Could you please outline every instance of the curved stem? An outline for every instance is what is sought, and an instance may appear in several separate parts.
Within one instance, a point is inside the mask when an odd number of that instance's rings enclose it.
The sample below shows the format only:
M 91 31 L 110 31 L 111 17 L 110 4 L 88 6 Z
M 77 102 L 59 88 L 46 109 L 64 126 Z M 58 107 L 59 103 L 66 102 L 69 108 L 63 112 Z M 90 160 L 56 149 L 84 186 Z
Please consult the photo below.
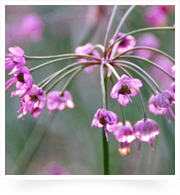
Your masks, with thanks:
M 71 54 L 62 54 L 60 55 L 45 56 L 29 56 L 25 55 L 24 58 L 25 56 L 26 60 L 42 60 L 49 59 L 64 58 L 69 57 L 82 58 L 86 58 L 93 59 L 98 61 L 102 61 L 100 59 L 95 57 L 91 55 L 85 55 Z
M 120 79 L 120 77 L 116 71 L 111 65 L 107 63 L 106 66 L 110 68 L 118 80 Z
M 137 59 L 148 63 L 152 65 L 157 68 L 163 72 L 168 76 L 174 81 L 175 81 L 175 78 L 173 76 L 160 66 L 150 60 L 149 60 L 145 58 L 140 57 L 131 55 L 124 55 L 120 57 L 122 58 L 120 59 L 124 58 L 128 58 Z
M 105 36 L 104 45 L 105 50 L 104 55 L 104 59 L 106 56 L 106 49 L 108 36 L 111 25 L 114 18 L 117 7 L 117 5 L 115 5 L 113 9 L 113 12 L 112 12 L 110 20 L 108 26 Z
M 73 72 L 79 69 L 83 70 L 82 69 L 84 68 L 80 67 L 75 67 L 77 68 L 72 69 L 63 75 L 55 82 L 46 90 L 46 94 L 50 92 L 49 91 L 55 87 L 61 80 Z
M 119 24 L 113 37 L 113 40 L 115 40 L 115 39 L 123 24 L 128 16 L 135 7 L 137 5 L 133 5 L 129 7 L 129 8 L 124 15 Z
M 151 27 L 149 28 L 144 28 L 132 31 L 126 34 L 120 38 L 115 41 L 108 47 L 107 52 L 118 42 L 124 39 L 126 36 L 134 34 L 148 31 L 161 30 L 175 30 L 175 28 L 173 27 Z
M 175 60 L 169 55 L 166 53 L 162 51 L 151 47 L 142 46 L 139 46 L 135 47 L 126 51 L 122 53 L 117 55 L 118 56 L 115 56 L 113 60 L 115 60 L 119 58 L 120 56 L 125 54 L 129 52 L 129 51 L 140 50 L 148 50 L 156 52 L 163 55 L 173 62 L 175 65 Z
M 121 63 L 127 64 L 134 67 L 140 71 L 144 73 L 143 74 L 147 76 L 149 80 L 153 83 L 159 92 L 162 92 L 159 86 L 158 85 L 150 75 L 145 71 L 141 68 L 135 64 L 131 62 L 127 61 L 117 61 Z

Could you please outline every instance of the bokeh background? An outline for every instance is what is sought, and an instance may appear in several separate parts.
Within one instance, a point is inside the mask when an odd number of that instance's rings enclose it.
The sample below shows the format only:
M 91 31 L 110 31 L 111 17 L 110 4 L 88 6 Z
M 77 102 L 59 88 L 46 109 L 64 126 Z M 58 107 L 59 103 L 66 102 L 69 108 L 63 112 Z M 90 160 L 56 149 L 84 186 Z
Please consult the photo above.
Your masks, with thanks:
M 102 133 L 101 129 L 91 128 L 90 125 L 96 110 L 101 107 L 101 99 L 100 76 L 98 67 L 93 72 L 88 74 L 83 71 L 75 78 L 68 88 L 72 95 L 75 103 L 75 108 L 71 110 L 67 109 L 62 112 L 56 111 L 49 116 L 47 108 L 44 109 L 39 118 L 35 120 L 29 114 L 22 120 L 17 120 L 17 111 L 20 106 L 19 97 L 10 98 L 11 92 L 16 88 L 14 87 L 6 91 L 5 98 L 5 106 L 6 110 L 5 114 L 6 168 L 6 175 L 33 175 L 54 174 L 58 175 L 62 174 L 77 175 L 103 175 Z M 73 52 L 77 46 L 85 44 L 89 42 L 93 44 L 103 44 L 107 26 L 113 6 L 100 6 L 96 5 L 86 6 L 77 6 L 17 5 L 8 5 L 6 8 L 6 54 L 10 46 L 18 46 L 22 48 L 27 55 L 53 55 Z M 131 153 L 127 156 L 120 156 L 118 150 L 119 145 L 113 135 L 109 135 L 110 170 L 110 174 L 115 175 L 175 175 L 175 131 L 174 122 L 169 123 L 164 116 L 155 116 L 149 112 L 149 117 L 157 121 L 161 130 L 161 134 L 155 138 L 154 143 L 155 150 L 153 152 L 148 143 L 142 143 L 141 153 L 138 153 L 138 140 L 136 140 L 136 146 L 131 145 Z M 123 26 L 122 32 L 128 32 L 139 28 L 143 28 L 148 26 L 145 16 L 151 6 L 141 7 L 137 6 L 129 16 Z M 174 57 L 175 44 L 174 31 L 158 31 L 153 33 L 159 41 L 159 48 L 173 57 Z M 32 73 L 35 85 L 48 76 L 48 75 L 73 62 L 69 60 L 47 66 Z M 125 108 L 126 118 L 134 125 L 137 121 L 142 119 L 142 114 L 140 101 L 138 97 L 133 98 L 133 103 L 128 104 Z M 164 75 L 159 76 L 158 71 L 150 69 L 150 66 L 139 61 L 133 61 L 153 75 L 152 76 L 164 89 L 168 88 L 168 78 Z M 119 7 L 109 35 L 112 36 L 121 18 L 129 6 L 124 5 Z M 121 118 L 121 112 L 116 100 L 112 100 L 108 98 L 108 109 L 113 111 Z M 160 25 L 173 26 L 175 21 L 174 10 L 174 6 L 168 13 L 165 23 Z M 142 92 L 146 105 L 151 94 L 145 83 Z M 166 67 L 170 71 L 172 64 L 165 59 L 160 59 L 158 64 Z M 27 67 L 31 68 L 43 62 L 43 61 L 27 61 Z M 160 57 L 153 53 L 150 59 L 157 61 Z M 63 86 L 63 82 L 54 88 L 59 91 Z M 110 82 L 108 84 L 108 93 L 110 93 L 112 86 Z M 141 34 L 135 34 L 134 37 L 139 41 Z M 10 78 L 8 69 L 6 72 L 6 80 Z

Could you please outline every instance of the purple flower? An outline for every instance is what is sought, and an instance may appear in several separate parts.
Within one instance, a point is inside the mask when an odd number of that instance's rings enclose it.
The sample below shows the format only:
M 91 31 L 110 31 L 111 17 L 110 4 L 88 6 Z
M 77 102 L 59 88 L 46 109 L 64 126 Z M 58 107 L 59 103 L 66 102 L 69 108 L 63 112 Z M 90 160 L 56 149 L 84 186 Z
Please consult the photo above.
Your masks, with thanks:
M 18 95 L 19 95 L 19 91 L 21 95 L 22 95 L 32 87 L 33 83 L 33 79 L 28 68 L 26 67 L 19 68 L 15 67 L 9 74 L 14 74 L 14 77 L 13 77 L 6 82 L 5 85 L 7 85 L 5 89 L 6 90 L 11 87 L 15 82 L 16 84 L 16 89 L 12 94 L 11 96 Z
M 118 45 L 117 50 L 116 52 L 120 54 L 121 53 L 126 52 L 128 50 L 132 49 L 136 44 L 136 40 L 133 36 L 130 35 L 126 36 L 126 37 L 122 39 Z M 117 37 L 114 39 L 116 40 L 124 36 L 126 34 L 122 33 L 118 33 Z M 111 45 L 113 43 L 113 39 L 111 39 L 110 42 Z
M 139 140 L 139 150 L 140 152 L 141 144 L 142 141 L 150 143 L 151 145 L 152 150 L 154 149 L 153 146 L 153 139 L 154 139 L 156 135 L 160 134 L 160 131 L 157 124 L 154 120 L 150 119 L 144 119 L 142 120 L 137 122 L 134 126 L 133 130 Z
M 148 47 L 157 48 L 159 47 L 159 42 L 158 38 L 151 33 L 145 33 L 143 34 L 142 34 L 138 40 L 138 46 L 144 46 Z M 149 50 L 145 50 L 141 49 L 136 51 L 136 55 L 144 58 L 151 58 L 153 54 L 153 51 Z
M 114 130 L 113 127 L 115 125 L 119 122 L 119 120 L 117 116 L 114 112 L 108 111 L 105 109 L 98 109 L 98 110 L 94 116 L 94 118 L 91 124 L 91 127 L 94 126 L 98 128 L 100 128 L 104 127 L 104 129 L 107 141 L 108 141 L 108 132 L 106 131 L 112 132 Z
M 77 47 L 75 50 L 75 54 L 82 55 L 91 55 L 97 58 L 101 58 L 100 57 L 99 53 L 95 50 L 94 51 L 94 46 L 92 44 L 88 43 L 86 45 Z M 83 70 L 85 70 L 85 72 L 89 73 L 93 71 L 94 67 L 94 65 L 92 66 L 87 67 Z M 83 62 L 92 61 L 94 60 L 84 59 L 78 59 L 78 62 Z
M 122 156 L 125 155 L 129 154 L 130 152 L 130 143 L 136 139 L 136 137 L 133 131 L 133 129 L 130 122 L 128 121 L 127 120 L 124 126 L 123 124 L 119 122 L 118 124 L 114 125 L 114 127 L 113 134 L 114 134 L 117 141 L 121 143 L 120 144 L 119 151 Z
M 171 69 L 172 75 L 175 79 L 175 64 Z
M 147 25 L 150 26 L 165 26 L 167 23 L 167 14 L 160 8 L 162 7 L 156 6 L 150 6 L 152 7 L 148 7 L 146 10 L 145 15 L 145 20 Z
M 138 79 L 131 78 L 125 75 L 123 75 L 118 81 L 118 83 L 114 85 L 114 86 L 111 91 L 111 95 L 110 93 L 111 98 L 116 99 L 117 97 L 117 101 L 123 106 L 125 106 L 130 102 L 128 101 L 132 101 L 130 97 L 131 96 L 136 96 L 139 92 L 139 88 L 143 85 L 141 81 Z
M 74 109 L 74 104 L 71 94 L 67 91 L 66 90 L 63 94 L 59 91 L 55 91 L 48 93 L 47 98 L 47 107 L 49 110 L 51 114 L 55 109 L 59 109 L 61 111 L 65 109 L 67 107 L 72 109 L 73 107 Z
M 25 65 L 26 63 L 26 61 L 24 57 L 24 52 L 20 47 L 16 46 L 14 47 L 10 47 L 9 50 L 11 53 L 12 54 L 5 54 L 6 58 L 5 59 L 5 69 L 12 68 L 16 66 L 18 68 L 19 68 Z
M 44 26 L 42 19 L 37 14 L 33 13 L 29 14 L 25 16 L 24 17 L 22 21 L 21 27 L 20 28 L 20 32 L 21 36 L 30 38 L 31 40 L 31 41 L 35 42 L 39 42 L 42 38 L 42 37 Z
M 28 113 L 32 114 L 34 118 L 37 118 L 40 114 L 42 110 L 44 107 L 46 99 L 46 95 L 44 91 L 40 88 L 35 85 L 33 85 L 31 89 L 25 93 L 26 94 L 21 97 L 21 107 L 18 111 L 19 113 L 19 111 L 23 112 L 18 116 L 18 118 L 22 118 Z

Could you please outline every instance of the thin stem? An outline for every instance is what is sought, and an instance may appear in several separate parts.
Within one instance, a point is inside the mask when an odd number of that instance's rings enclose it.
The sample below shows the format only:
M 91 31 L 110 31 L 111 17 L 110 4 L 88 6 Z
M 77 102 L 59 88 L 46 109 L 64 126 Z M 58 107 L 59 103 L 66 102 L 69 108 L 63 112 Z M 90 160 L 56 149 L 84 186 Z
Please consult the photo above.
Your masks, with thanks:
M 116 12 L 117 6 L 116 4 L 113 9 L 113 12 L 112 12 L 110 20 L 108 26 L 105 36 L 104 45 L 105 50 L 104 55 L 104 59 L 106 55 L 106 49 L 108 36 L 110 29 L 110 28 L 112 24 L 112 22 L 114 18 Z
M 49 91 L 53 89 L 61 80 L 73 72 L 79 69 L 82 69 L 82 67 L 77 67 L 73 69 L 72 69 L 63 75 L 55 82 L 46 90 L 46 94 L 50 92 Z
M 134 68 L 128 65 L 121 63 L 120 67 L 121 66 L 125 68 L 127 68 L 131 70 L 135 73 L 141 77 L 139 78 L 141 78 L 145 81 L 147 85 L 154 94 L 155 95 L 156 95 L 156 91 L 153 86 L 149 83 L 149 80 L 148 80 Z
M 116 71 L 111 65 L 107 63 L 106 66 L 110 68 L 118 80 L 120 79 L 120 77 Z
M 107 138 L 105 134 L 105 130 L 106 131 L 108 130 L 104 128 L 106 127 L 103 127 L 102 135 L 103 143 L 103 155 L 104 171 L 104 175 L 109 175 L 109 146 Z M 104 74 L 103 63 L 101 66 L 101 86 L 102 90 L 103 102 L 103 108 L 106 109 L 107 109 L 107 100 L 106 102 L 107 96 L 107 74 L 104 79 Z M 108 135 L 108 132 L 107 133 Z
M 154 66 L 163 72 L 174 81 L 175 79 L 173 76 L 160 66 L 153 62 L 145 58 L 140 57 L 131 55 L 124 55 L 120 57 L 122 58 L 120 59 L 124 58 L 128 58 L 137 59 L 148 63 Z
M 69 57 L 82 58 L 86 58 L 93 59 L 99 61 L 100 61 L 100 59 L 95 57 L 91 55 L 85 55 L 71 54 L 62 54 L 60 55 L 45 56 L 29 56 L 25 55 L 24 58 L 25 56 L 26 60 L 42 60 L 49 59 L 64 58 Z
M 132 31 L 126 34 L 120 38 L 115 41 L 108 47 L 107 52 L 118 42 L 119 42 L 125 38 L 126 36 L 134 34 L 148 31 L 161 30 L 175 30 L 175 28 L 173 27 L 152 27 L 148 28 L 144 28 Z
M 115 33 L 113 37 L 113 40 L 115 40 L 115 39 L 123 24 L 128 16 L 135 7 L 137 5 L 133 5 L 129 7 L 129 8 L 124 15 L 120 22 L 118 27 L 117 28 Z
M 134 67 L 140 71 L 144 73 L 143 74 L 147 76 L 150 81 L 152 82 L 159 92 L 162 92 L 159 86 L 158 85 L 150 75 L 145 71 L 141 68 L 135 64 L 131 62 L 127 61 L 123 61 L 119 60 L 121 61 L 117 61 L 121 63 L 127 64 Z
M 86 62 L 76 62 L 74 63 L 73 63 L 63 68 L 55 73 L 54 73 L 48 77 L 40 83 L 37 85 L 39 86 L 43 84 L 42 88 L 46 87 L 47 85 L 48 84 L 56 77 L 61 73 L 66 70 L 68 70 L 68 69 L 73 67 L 77 65 L 83 65 L 83 64 L 87 65 L 91 64 L 90 65 L 96 64 L 98 63 Z
M 135 47 L 126 51 L 122 53 L 117 55 L 118 56 L 115 56 L 113 60 L 115 60 L 119 58 L 121 56 L 129 52 L 129 51 L 140 50 L 147 50 L 154 51 L 155 52 L 163 55 L 173 62 L 175 65 L 175 61 L 171 56 L 164 52 L 160 50 L 150 47 L 140 46 L 136 46 L 138 47 Z
M 140 98 L 143 111 L 144 118 L 146 121 L 147 117 L 147 114 L 145 104 L 142 96 L 140 90 L 139 92 L 139 96 Z M 126 70 L 122 67 L 120 66 L 118 67 L 126 74 L 130 77 L 132 78 L 131 74 Z
M 82 71 L 82 67 L 81 69 L 79 69 L 72 74 L 72 75 L 65 84 L 61 91 L 62 95 L 63 94 L 67 87 L 73 79 L 78 73 Z

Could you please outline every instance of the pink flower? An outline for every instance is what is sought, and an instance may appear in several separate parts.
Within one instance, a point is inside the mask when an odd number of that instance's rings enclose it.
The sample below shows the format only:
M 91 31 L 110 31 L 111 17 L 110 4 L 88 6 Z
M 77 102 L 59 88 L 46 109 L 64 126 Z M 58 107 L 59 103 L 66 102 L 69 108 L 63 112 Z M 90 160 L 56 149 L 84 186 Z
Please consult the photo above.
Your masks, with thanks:
M 67 107 L 72 109 L 73 107 L 74 109 L 74 104 L 71 94 L 67 91 L 65 91 L 62 95 L 60 91 L 55 91 L 48 93 L 47 98 L 47 107 L 49 110 L 51 114 L 55 109 L 59 109 L 61 111 L 65 109 Z
M 42 20 L 41 17 L 34 13 L 29 14 L 25 15 L 22 21 L 22 23 L 20 27 L 20 32 L 21 36 L 30 38 L 31 40 L 31 41 L 35 42 L 39 42 L 42 38 L 43 31 L 44 29 L 44 25 Z
M 86 45 L 77 47 L 75 50 L 75 54 L 82 55 L 91 55 L 97 58 L 101 58 L 100 57 L 99 53 L 95 50 L 94 51 L 94 46 L 92 44 L 88 43 Z M 94 67 L 94 65 L 92 66 L 87 67 L 83 70 L 85 70 L 85 72 L 89 73 L 93 71 Z M 81 62 L 93 61 L 94 60 L 84 59 L 79 59 L 76 61 Z
M 108 111 L 105 109 L 98 109 L 98 110 L 94 116 L 94 118 L 91 124 L 91 127 L 94 126 L 98 128 L 100 128 L 104 127 L 104 129 L 107 141 L 108 141 L 108 133 L 107 131 L 111 132 L 115 129 L 111 128 L 119 122 L 119 120 L 117 116 L 114 112 Z
M 144 119 L 142 120 L 137 122 L 134 126 L 133 130 L 139 140 L 139 150 L 140 152 L 141 144 L 142 141 L 147 142 L 151 144 L 151 148 L 154 149 L 153 146 L 153 141 L 156 135 L 160 134 L 160 131 L 157 124 L 154 120 L 150 119 Z
M 165 26 L 167 23 L 167 14 L 160 8 L 162 7 L 156 6 L 150 6 L 152 7 L 148 7 L 146 10 L 145 15 L 145 20 L 147 25 L 150 26 Z
M 130 122 L 128 121 L 127 120 L 124 126 L 120 121 L 118 124 L 114 125 L 114 127 L 113 134 L 114 134 L 117 141 L 121 143 L 120 144 L 119 151 L 122 156 L 125 155 L 129 154 L 130 152 L 130 143 L 136 139 L 136 137 L 133 131 L 133 129 Z
M 155 48 L 159 48 L 159 42 L 158 38 L 151 33 L 146 33 L 142 34 L 138 40 L 138 46 L 143 46 Z M 144 58 L 151 58 L 153 54 L 153 51 L 149 50 L 138 49 L 140 50 L 136 50 L 136 55 Z
M 121 40 L 119 44 L 118 45 L 117 50 L 116 52 L 120 54 L 121 53 L 126 52 L 128 50 L 132 49 L 136 44 L 136 40 L 133 36 L 129 35 L 127 36 Z M 126 34 L 122 33 L 118 33 L 118 34 L 115 40 L 116 40 L 124 36 Z M 110 42 L 111 45 L 113 43 L 113 39 L 111 39 Z
M 168 14 L 172 12 L 173 10 L 174 12 L 174 6 L 172 5 L 160 5 L 159 8 L 160 9 L 165 13 Z
M 12 68 L 16 66 L 18 68 L 19 68 L 25 65 L 26 63 L 26 61 L 24 57 L 24 52 L 20 47 L 16 46 L 14 47 L 10 47 L 9 50 L 11 53 L 12 54 L 6 54 L 4 55 L 8 57 L 5 58 L 5 69 Z
M 18 95 L 19 95 L 19 91 L 22 96 L 25 93 L 32 87 L 33 83 L 33 79 L 28 68 L 26 67 L 19 68 L 15 67 L 9 74 L 14 74 L 14 77 L 13 77 L 6 82 L 5 85 L 7 85 L 5 89 L 6 90 L 11 87 L 15 82 L 16 84 L 16 89 L 12 94 L 11 96 Z
M 114 85 L 114 86 L 111 91 L 111 95 L 110 93 L 111 98 L 116 99 L 117 97 L 117 101 L 123 106 L 125 106 L 130 102 L 128 101 L 132 101 L 130 97 L 131 96 L 136 96 L 139 92 L 139 88 L 142 87 L 143 84 L 142 83 L 139 79 L 129 78 L 128 76 L 124 75 L 118 80 L 118 83 Z
M 46 99 L 46 95 L 44 91 L 40 88 L 35 85 L 33 85 L 31 89 L 25 93 L 26 94 L 21 97 L 21 107 L 18 111 L 18 112 L 21 111 L 23 112 L 18 116 L 18 118 L 22 118 L 28 113 L 32 114 L 34 118 L 37 118 L 40 114 L 42 110 L 44 107 Z

